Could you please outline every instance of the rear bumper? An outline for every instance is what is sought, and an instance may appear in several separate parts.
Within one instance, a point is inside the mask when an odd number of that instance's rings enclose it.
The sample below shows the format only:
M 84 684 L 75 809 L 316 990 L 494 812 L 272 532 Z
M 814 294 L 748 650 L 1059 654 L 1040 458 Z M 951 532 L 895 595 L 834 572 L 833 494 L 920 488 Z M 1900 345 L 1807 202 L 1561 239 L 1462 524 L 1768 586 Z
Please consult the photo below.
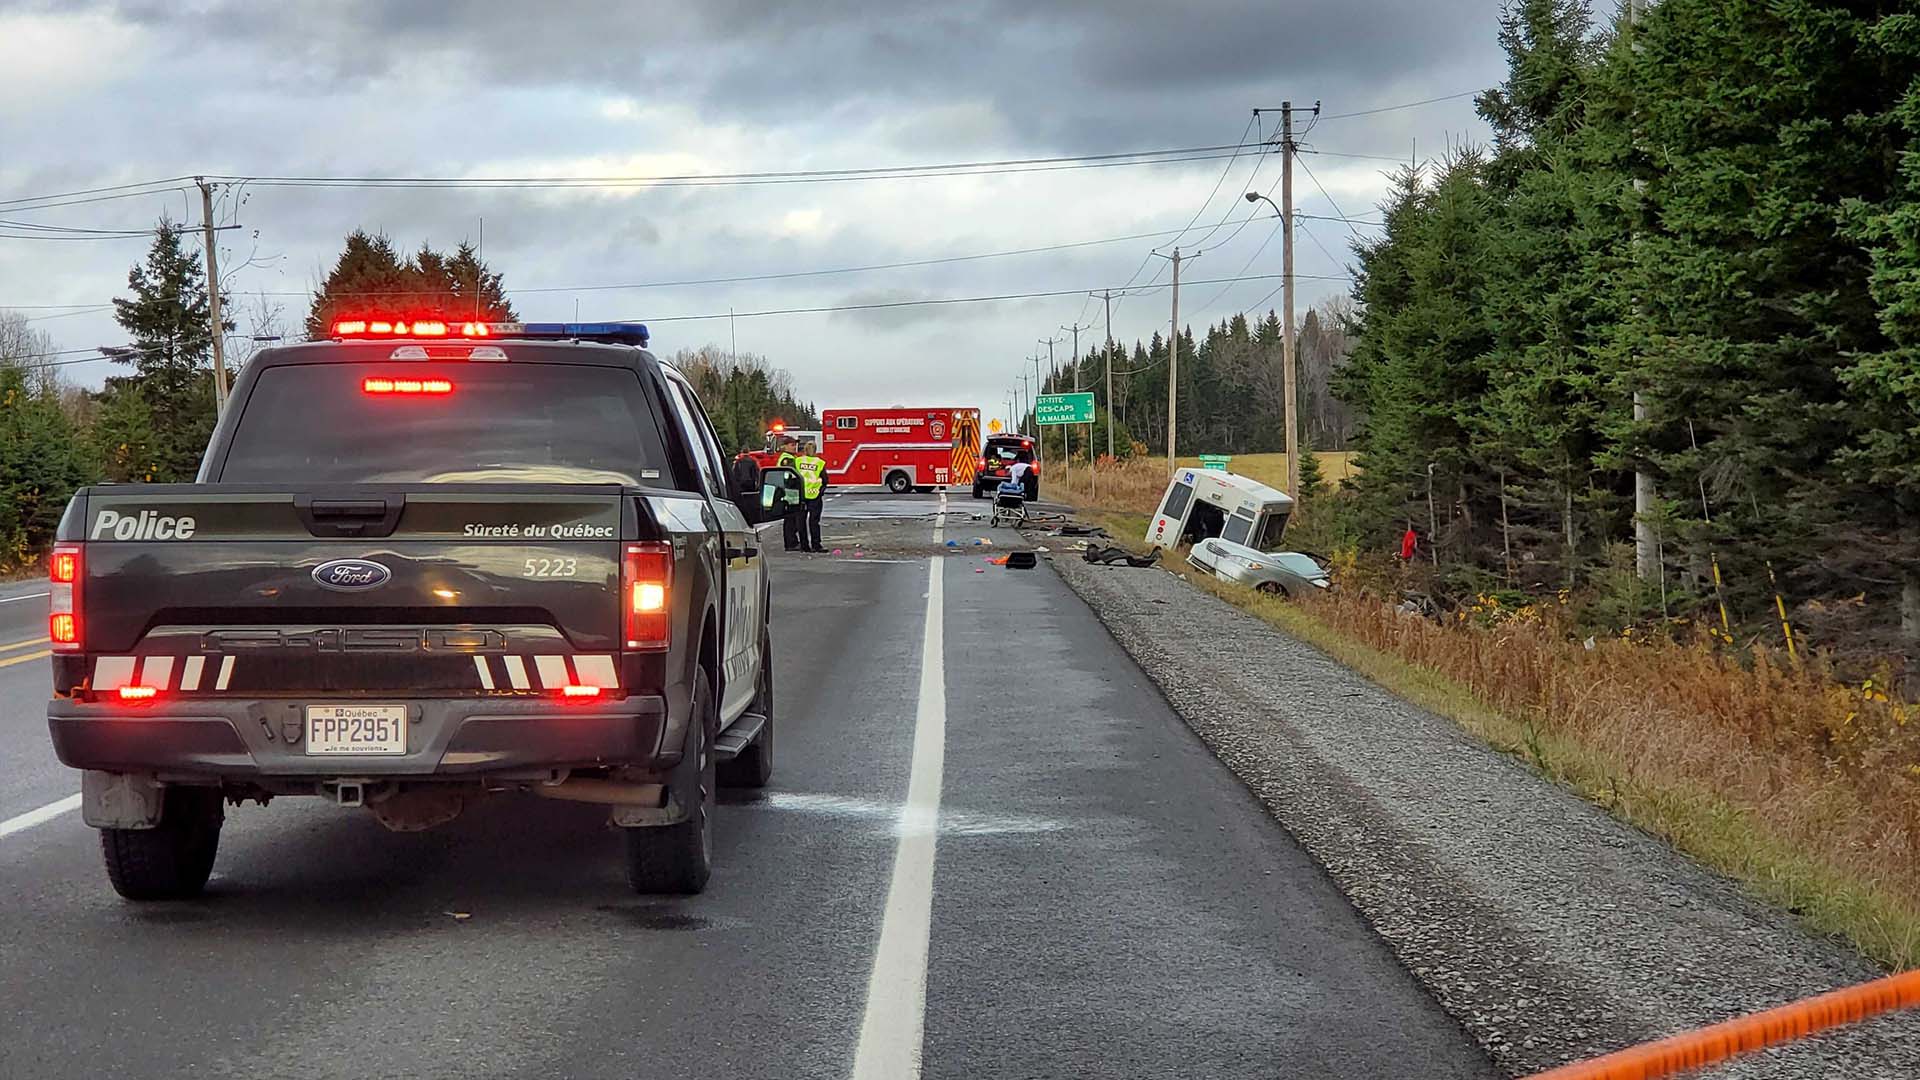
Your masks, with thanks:
M 56 755 L 64 764 L 79 769 L 230 779 L 353 777 L 477 777 L 511 770 L 616 766 L 663 769 L 677 761 L 681 747 L 662 748 L 670 716 L 665 696 L 632 696 L 622 700 L 582 705 L 512 699 L 382 699 L 409 707 L 407 754 L 387 756 L 308 756 L 304 751 L 304 702 L 278 699 L 160 702 L 135 707 L 56 700 L 49 703 L 49 729 Z

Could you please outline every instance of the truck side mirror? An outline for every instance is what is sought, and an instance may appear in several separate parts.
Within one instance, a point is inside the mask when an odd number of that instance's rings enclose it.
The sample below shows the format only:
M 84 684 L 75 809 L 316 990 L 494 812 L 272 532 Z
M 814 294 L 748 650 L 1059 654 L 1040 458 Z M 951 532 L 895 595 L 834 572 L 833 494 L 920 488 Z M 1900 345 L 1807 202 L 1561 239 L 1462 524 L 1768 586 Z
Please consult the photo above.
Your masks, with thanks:
M 758 521 L 762 522 L 785 518 L 798 506 L 802 488 L 801 479 L 796 470 L 777 466 L 762 470 L 761 479 Z

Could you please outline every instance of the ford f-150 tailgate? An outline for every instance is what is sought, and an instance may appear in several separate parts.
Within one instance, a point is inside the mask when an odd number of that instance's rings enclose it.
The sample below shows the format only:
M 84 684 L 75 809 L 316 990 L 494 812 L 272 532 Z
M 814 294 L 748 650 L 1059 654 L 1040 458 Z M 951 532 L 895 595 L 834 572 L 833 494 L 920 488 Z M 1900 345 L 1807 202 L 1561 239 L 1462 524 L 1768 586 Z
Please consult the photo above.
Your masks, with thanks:
M 637 664 L 623 664 L 622 540 L 654 532 L 642 502 L 606 485 L 436 485 L 346 485 L 293 492 L 227 484 L 94 488 L 75 501 L 83 543 L 62 546 L 77 559 L 77 640 L 64 651 L 55 692 L 99 698 L 130 686 L 159 697 L 551 694 L 572 687 L 597 687 L 610 696 L 643 678 Z

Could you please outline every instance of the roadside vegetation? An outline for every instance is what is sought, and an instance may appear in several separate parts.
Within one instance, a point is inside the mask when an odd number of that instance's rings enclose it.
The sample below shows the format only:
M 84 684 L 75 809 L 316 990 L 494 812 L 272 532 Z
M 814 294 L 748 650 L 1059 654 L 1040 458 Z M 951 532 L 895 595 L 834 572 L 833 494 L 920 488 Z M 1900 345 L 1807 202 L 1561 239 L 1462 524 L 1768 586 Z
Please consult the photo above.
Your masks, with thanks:
M 1187 568 L 1184 550 L 1168 553 L 1163 564 L 1189 581 L 1324 651 L 1407 700 L 1451 719 L 1484 740 L 1796 914 L 1818 931 L 1843 937 L 1875 961 L 1897 969 L 1920 965 L 1920 710 L 1893 692 L 1890 672 L 1855 678 L 1819 654 L 1796 662 L 1765 642 L 1734 649 L 1710 633 L 1591 632 L 1578 618 L 1585 600 L 1570 592 L 1542 598 L 1488 593 L 1426 615 L 1402 610 L 1403 567 L 1362 563 L 1351 547 L 1333 552 L 1339 588 L 1324 596 L 1275 600 Z M 1164 459 L 1109 464 L 1095 479 L 1097 497 L 1080 485 L 1058 492 L 1127 547 L 1138 548 L 1166 476 Z M 1317 530 L 1305 523 L 1289 535 L 1310 551 Z
M 1344 477 L 1305 462 L 1289 547 L 1332 557 L 1337 592 L 1283 604 L 1196 580 L 1487 739 L 1891 966 L 1920 964 L 1920 474 L 1920 18 L 1902 6 L 1664 0 L 1634 25 L 1601 22 L 1580 0 L 1517 0 L 1501 16 L 1510 77 L 1477 100 L 1494 140 L 1397 173 L 1374 232 L 1352 242 L 1355 277 L 1326 391 L 1351 423 L 1332 431 L 1303 426 L 1304 446 L 1352 450 Z M 1166 478 L 1143 444 L 1085 484 L 1050 467 L 1052 491 L 1104 514 L 1135 545 Z M 1240 448 L 1188 420 L 1184 344 L 1180 453 L 1268 450 L 1278 431 Z M 1652 508 L 1635 511 L 1636 473 L 1652 480 Z M 1412 560 L 1398 558 L 1407 530 L 1419 541 Z M 1138 437 L 1160 430 L 1122 411 Z

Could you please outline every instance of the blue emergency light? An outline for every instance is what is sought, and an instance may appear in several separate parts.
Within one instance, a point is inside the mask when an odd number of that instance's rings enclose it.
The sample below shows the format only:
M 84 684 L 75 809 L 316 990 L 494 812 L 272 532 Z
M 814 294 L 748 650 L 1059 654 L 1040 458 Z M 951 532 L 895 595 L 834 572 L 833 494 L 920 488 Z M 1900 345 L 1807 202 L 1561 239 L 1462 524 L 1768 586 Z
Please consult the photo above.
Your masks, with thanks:
M 635 322 L 596 322 L 592 323 L 521 323 L 517 331 L 498 333 L 502 336 L 533 338 L 554 338 L 588 340 L 600 342 L 647 346 L 650 336 L 648 328 L 643 324 Z

